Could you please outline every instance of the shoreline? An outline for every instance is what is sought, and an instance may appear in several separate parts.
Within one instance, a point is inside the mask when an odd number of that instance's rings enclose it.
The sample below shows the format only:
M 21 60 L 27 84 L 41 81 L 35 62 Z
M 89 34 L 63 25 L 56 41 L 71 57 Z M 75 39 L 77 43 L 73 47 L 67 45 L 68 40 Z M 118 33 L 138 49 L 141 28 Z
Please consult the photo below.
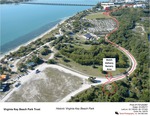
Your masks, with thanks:
M 21 46 L 26 46 L 35 41 L 43 37 L 52 31 L 58 28 L 58 24 L 59 25 L 63 24 L 66 20 L 70 18 L 72 16 L 68 16 L 68 17 L 61 18 L 60 21 L 61 22 L 59 22 L 54 26 L 49 29 L 43 33 L 42 33 L 38 36 L 34 38 L 23 44 L 21 44 L 17 47 L 16 47 L 9 51 L 3 54 L 0 54 L 0 60 L 4 58 L 5 56 L 10 54 L 11 53 L 15 52 L 20 49 Z
M 132 62 L 132 66 L 130 70 L 127 72 L 129 72 L 129 76 L 136 68 L 137 63 L 135 59 L 132 55 L 131 53 L 130 55 L 130 51 L 129 53 L 124 47 L 123 49 L 120 45 L 118 48 L 123 52 L 124 52 L 126 56 L 130 56 L 128 57 L 130 58 Z M 110 83 L 120 80 L 121 80 L 127 77 L 128 76 L 124 75 L 122 76 L 118 76 L 115 78 L 105 79 L 104 82 L 106 79 L 106 83 L 100 82 L 100 84 L 105 84 L 103 85 Z M 75 92 L 70 93 L 70 94 L 61 100 L 61 102 L 63 102 L 67 101 L 70 97 L 75 95 L 88 88 L 87 86 L 82 88 L 81 88 Z M 48 33 L 49 33 L 54 29 L 58 28 L 59 30 L 58 26 L 59 24 L 63 24 L 67 19 L 65 19 L 61 21 L 52 28 L 47 31 L 39 36 L 35 38 L 37 39 L 36 40 L 41 37 L 42 37 Z M 105 37 L 105 41 L 106 40 L 110 43 L 114 43 L 109 40 L 108 39 L 108 35 L 109 35 L 108 33 Z M 41 65 L 39 65 L 39 69 L 42 68 L 43 65 L 44 69 L 47 65 L 48 66 L 48 64 L 44 65 L 43 63 L 41 67 Z M 114 46 L 118 44 L 116 44 L 115 43 L 113 44 Z M 54 66 L 50 65 L 49 66 L 53 67 Z M 83 78 L 84 76 L 82 75 L 81 77 Z M 113 31 L 109 33 L 115 32 Z M 67 72 L 69 72 L 68 69 Z M 75 74 L 75 72 L 72 73 Z M 77 73 L 78 75 L 80 74 L 78 73 Z M 62 68 L 61 69 L 62 71 Z

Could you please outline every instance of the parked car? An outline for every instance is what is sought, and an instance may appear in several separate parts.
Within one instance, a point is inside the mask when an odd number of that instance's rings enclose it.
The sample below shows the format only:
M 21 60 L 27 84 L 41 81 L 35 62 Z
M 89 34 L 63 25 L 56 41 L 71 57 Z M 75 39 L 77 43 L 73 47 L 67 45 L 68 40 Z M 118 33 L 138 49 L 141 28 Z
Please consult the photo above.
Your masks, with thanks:
M 14 65 L 10 64 L 10 67 L 14 67 Z
M 19 87 L 21 84 L 19 81 L 16 85 L 15 83 L 15 87 Z
M 37 68 L 36 73 L 36 74 L 40 72 Z

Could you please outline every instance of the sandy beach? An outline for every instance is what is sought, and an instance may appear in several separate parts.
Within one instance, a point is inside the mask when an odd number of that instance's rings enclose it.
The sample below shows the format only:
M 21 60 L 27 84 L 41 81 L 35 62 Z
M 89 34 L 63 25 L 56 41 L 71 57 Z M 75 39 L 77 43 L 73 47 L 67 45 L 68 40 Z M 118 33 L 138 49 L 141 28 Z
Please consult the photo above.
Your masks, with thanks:
M 4 54 L 0 54 L 0 61 L 3 57 L 4 59 L 4 56 L 9 54 L 10 52 L 14 52 L 18 50 L 20 50 L 18 49 L 22 46 L 26 46 L 35 41 L 43 37 L 52 31 L 58 28 L 58 25 L 63 24 L 66 20 L 70 18 L 71 17 L 66 17 L 62 19 L 61 20 L 61 21 L 53 27 L 48 30 L 40 35 L 31 40 L 26 43 L 22 44 L 15 48 L 9 51 Z
M 44 64 L 39 65 L 35 70 L 30 71 L 30 73 L 24 76 L 17 80 L 23 85 L 24 84 L 34 77 L 35 73 L 37 69 L 41 71 L 43 71 L 47 68 L 51 68 L 59 70 L 61 72 L 68 73 L 72 75 L 76 76 L 83 80 L 88 80 L 89 76 L 76 72 L 64 67 L 57 65 L 55 65 L 43 63 Z M 111 78 L 107 79 L 103 77 L 104 78 L 98 77 L 96 79 L 96 83 L 86 83 L 84 82 L 80 88 L 78 90 L 72 91 L 68 94 L 62 99 L 57 101 L 63 102 L 67 102 L 71 97 L 72 96 L 74 96 L 83 91 L 91 87 L 91 86 L 95 86 L 98 85 L 111 83 L 116 81 L 121 80 L 127 77 L 125 74 L 121 74 L 123 75 L 118 75 L 114 78 Z M 114 43 L 107 39 L 109 34 L 108 33 L 105 37 L 105 40 L 111 44 L 115 46 L 117 45 L 119 47 L 116 47 L 125 54 L 130 60 L 132 65 L 130 70 L 128 71 L 128 75 L 130 75 L 136 69 L 137 63 L 135 59 L 130 52 L 129 52 L 124 48 Z M 27 43 L 22 45 L 26 45 L 30 44 L 33 41 L 37 40 L 42 37 L 49 33 L 53 30 L 59 27 L 58 26 L 58 25 L 64 23 L 66 19 L 64 20 L 63 20 L 55 26 L 39 36 Z M 7 95 L 3 97 L 0 101 L 3 102 L 7 101 L 7 100 L 13 93 L 21 88 L 22 87 L 18 88 L 14 87 Z M 11 51 L 12 52 L 13 52 L 19 49 L 20 45 L 19 47 Z M 54 57 L 54 54 L 53 54 L 48 58 L 51 59 Z M 118 31 L 118 27 L 111 32 L 111 33 L 116 31 L 117 29 Z M 53 46 L 51 49 L 53 50 Z M 114 20 L 116 20 L 115 18 Z

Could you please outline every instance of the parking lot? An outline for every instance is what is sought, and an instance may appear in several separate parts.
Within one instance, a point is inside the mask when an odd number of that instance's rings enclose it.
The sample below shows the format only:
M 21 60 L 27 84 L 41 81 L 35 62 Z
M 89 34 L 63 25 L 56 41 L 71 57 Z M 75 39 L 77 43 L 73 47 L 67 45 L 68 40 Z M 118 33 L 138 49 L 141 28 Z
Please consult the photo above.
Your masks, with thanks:
M 111 31 L 116 27 L 116 23 L 111 19 L 105 19 L 99 20 L 93 19 L 95 20 L 88 20 L 90 23 L 94 25 L 94 27 L 92 27 L 88 28 L 89 32 L 94 33 L 107 33 Z

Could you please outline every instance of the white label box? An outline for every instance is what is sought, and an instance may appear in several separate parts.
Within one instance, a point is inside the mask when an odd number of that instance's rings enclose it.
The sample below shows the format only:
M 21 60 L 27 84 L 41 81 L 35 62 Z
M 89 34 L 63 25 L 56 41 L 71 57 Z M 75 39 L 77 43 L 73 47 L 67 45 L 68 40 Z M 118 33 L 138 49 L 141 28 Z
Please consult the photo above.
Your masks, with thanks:
M 116 71 L 116 58 L 103 58 L 103 71 Z

